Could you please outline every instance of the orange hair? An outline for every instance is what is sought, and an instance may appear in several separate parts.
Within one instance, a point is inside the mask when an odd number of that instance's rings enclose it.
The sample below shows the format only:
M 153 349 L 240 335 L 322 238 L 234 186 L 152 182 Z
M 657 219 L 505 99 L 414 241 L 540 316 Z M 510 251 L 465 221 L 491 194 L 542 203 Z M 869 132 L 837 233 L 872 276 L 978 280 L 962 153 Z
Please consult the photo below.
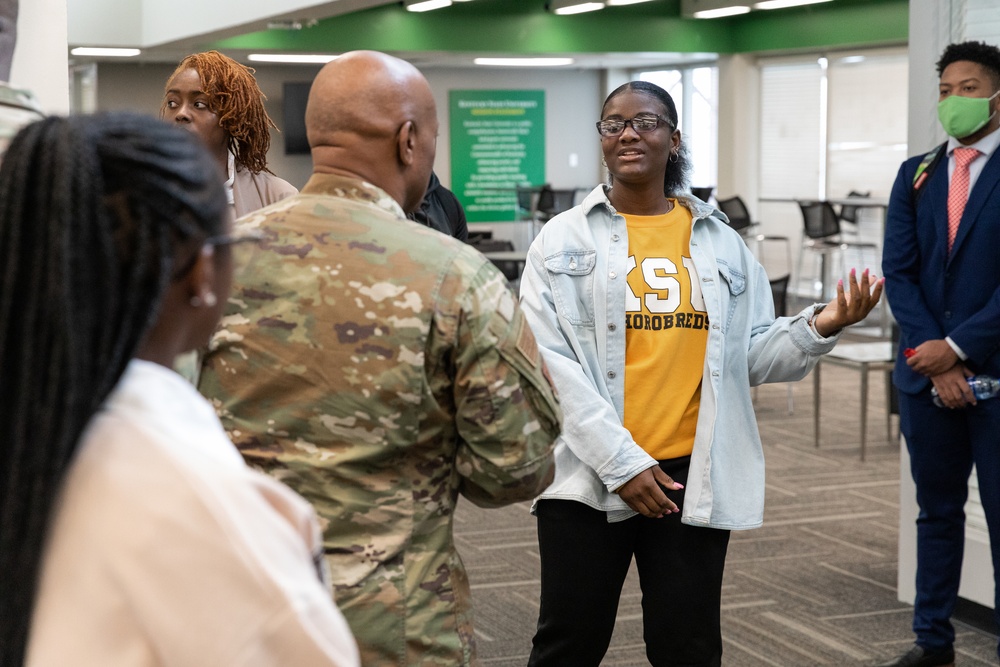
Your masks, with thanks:
M 188 69 L 195 69 L 200 79 L 201 87 L 209 99 L 209 108 L 219 117 L 219 126 L 229 134 L 229 148 L 235 159 L 235 163 L 255 174 L 265 171 L 269 173 L 266 157 L 270 142 L 270 128 L 278 129 L 264 108 L 265 97 L 252 74 L 256 71 L 214 50 L 186 56 L 167 80 Z M 165 111 L 165 100 L 160 113 Z

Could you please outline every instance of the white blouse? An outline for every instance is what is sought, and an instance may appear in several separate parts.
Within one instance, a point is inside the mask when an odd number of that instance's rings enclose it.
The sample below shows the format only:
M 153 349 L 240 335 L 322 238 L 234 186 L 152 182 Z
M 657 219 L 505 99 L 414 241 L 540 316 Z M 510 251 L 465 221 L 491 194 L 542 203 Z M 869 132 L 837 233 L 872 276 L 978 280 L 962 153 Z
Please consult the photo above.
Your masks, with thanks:
M 217 665 L 359 665 L 357 647 L 321 576 L 322 545 L 313 509 L 301 498 L 276 480 L 249 469 L 224 433 L 212 408 L 188 383 L 170 369 L 134 359 L 99 413 L 90 421 L 67 475 L 51 523 L 31 625 L 26 666 L 117 667 Z

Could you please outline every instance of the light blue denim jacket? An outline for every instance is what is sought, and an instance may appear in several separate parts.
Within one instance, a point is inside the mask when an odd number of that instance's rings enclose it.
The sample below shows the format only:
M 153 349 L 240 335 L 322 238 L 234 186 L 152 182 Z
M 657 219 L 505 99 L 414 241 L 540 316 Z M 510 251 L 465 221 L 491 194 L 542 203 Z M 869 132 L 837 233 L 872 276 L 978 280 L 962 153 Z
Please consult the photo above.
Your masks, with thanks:
M 530 247 L 520 289 L 521 302 L 559 393 L 564 414 L 563 432 L 557 443 L 555 480 L 538 499 L 571 499 L 607 512 L 609 521 L 623 520 L 636 514 L 614 491 L 640 472 L 656 464 L 624 428 L 625 300 L 628 248 L 626 222 L 611 206 L 603 186 L 598 187 L 578 206 L 548 221 Z M 769 279 L 740 236 L 725 224 L 721 213 L 697 199 L 682 195 L 678 201 L 692 211 L 693 223 L 690 250 L 711 322 L 702 383 L 701 401 L 682 514 L 684 523 L 726 529 L 750 529 L 762 524 L 764 493 L 764 458 L 751 399 L 751 385 L 802 379 L 837 340 L 819 336 L 808 323 L 817 305 L 810 306 L 795 316 L 775 319 Z

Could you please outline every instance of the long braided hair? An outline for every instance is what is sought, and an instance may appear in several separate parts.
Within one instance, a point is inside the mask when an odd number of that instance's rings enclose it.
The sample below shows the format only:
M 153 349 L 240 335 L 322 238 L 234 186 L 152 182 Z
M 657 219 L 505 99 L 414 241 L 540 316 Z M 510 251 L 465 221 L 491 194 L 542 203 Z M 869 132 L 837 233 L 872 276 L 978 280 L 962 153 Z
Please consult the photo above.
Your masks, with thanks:
M 25 127 L 12 141 L 0 167 L 0 457 L 0 566 L 4 583 L 0 599 L 0 665 L 19 665 L 23 663 L 47 525 L 62 481 L 85 426 L 118 381 L 159 312 L 162 297 L 170 281 L 176 252 L 224 231 L 226 198 L 214 164 L 197 137 L 154 118 L 128 113 L 43 119 Z
M 184 58 L 168 79 L 168 83 L 179 73 L 188 69 L 194 69 L 200 78 L 201 88 L 207 95 L 210 109 L 219 117 L 219 126 L 229 134 L 229 149 L 234 156 L 236 164 L 257 175 L 262 171 L 272 173 L 267 167 L 267 154 L 270 144 L 270 129 L 277 127 L 264 108 L 265 97 L 253 75 L 256 71 L 214 50 L 190 55 Z M 166 103 L 165 99 L 160 111 L 162 116 Z

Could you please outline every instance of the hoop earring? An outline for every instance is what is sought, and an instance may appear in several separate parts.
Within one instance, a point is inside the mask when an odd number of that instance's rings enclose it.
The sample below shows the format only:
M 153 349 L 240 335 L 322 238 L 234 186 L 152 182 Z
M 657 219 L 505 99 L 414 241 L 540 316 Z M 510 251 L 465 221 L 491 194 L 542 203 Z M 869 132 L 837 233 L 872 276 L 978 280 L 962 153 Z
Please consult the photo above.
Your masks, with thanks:
M 671 151 L 668 161 L 672 163 L 676 163 L 679 159 L 679 154 L 675 151 Z

